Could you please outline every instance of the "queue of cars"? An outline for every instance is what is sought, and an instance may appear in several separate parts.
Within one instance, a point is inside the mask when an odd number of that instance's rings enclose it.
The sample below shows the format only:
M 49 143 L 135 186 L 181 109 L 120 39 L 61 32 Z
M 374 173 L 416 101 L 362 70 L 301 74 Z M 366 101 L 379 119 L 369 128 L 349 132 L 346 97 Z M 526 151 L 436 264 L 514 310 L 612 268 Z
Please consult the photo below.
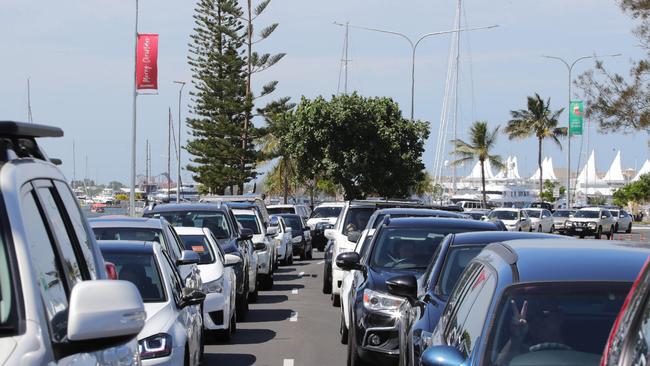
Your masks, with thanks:
M 646 302 L 650 295 L 650 270 L 642 269 L 650 256 L 650 245 L 643 243 L 608 242 L 576 240 L 570 236 L 551 234 L 561 227 L 569 234 L 575 234 L 576 222 L 587 221 L 585 235 L 611 235 L 617 229 L 609 208 L 586 208 L 571 212 L 561 211 L 555 216 L 545 208 L 518 210 L 493 210 L 511 214 L 513 222 L 504 224 L 509 233 L 496 223 L 473 221 L 468 216 L 437 218 L 422 207 L 382 208 L 363 202 L 346 202 L 333 229 L 326 229 L 331 260 L 324 267 L 324 289 L 333 293 L 340 277 L 339 293 L 341 314 L 340 339 L 348 348 L 348 365 L 374 364 L 427 365 L 591 365 L 600 363 L 610 365 L 643 364 L 650 348 Z M 346 217 L 354 208 L 364 213 L 355 220 Z M 343 231 L 342 222 L 363 226 Z

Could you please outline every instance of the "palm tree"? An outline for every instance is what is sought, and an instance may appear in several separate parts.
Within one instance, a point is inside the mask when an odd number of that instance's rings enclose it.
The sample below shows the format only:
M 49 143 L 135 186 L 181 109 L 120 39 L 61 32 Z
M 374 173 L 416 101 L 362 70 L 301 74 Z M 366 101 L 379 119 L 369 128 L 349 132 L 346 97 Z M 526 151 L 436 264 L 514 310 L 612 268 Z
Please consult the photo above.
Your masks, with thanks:
M 539 181 L 540 195 L 543 190 L 542 152 L 543 142 L 546 139 L 552 139 L 561 149 L 562 147 L 559 138 L 567 135 L 567 129 L 557 127 L 558 123 L 558 119 L 564 108 L 554 112 L 550 110 L 550 97 L 546 102 L 535 92 L 535 97 L 527 97 L 527 109 L 515 111 L 510 111 L 512 118 L 507 124 L 505 132 L 509 137 L 509 139 L 524 139 L 534 135 L 538 140 L 538 166 L 540 174 Z
M 491 131 L 488 130 L 487 122 L 483 121 L 477 121 L 470 127 L 470 143 L 457 139 L 451 141 L 454 146 L 454 154 L 460 157 L 450 164 L 456 165 L 460 165 L 476 159 L 480 162 L 481 170 L 482 194 L 483 207 L 487 207 L 487 199 L 485 189 L 485 162 L 488 161 L 494 166 L 499 169 L 504 167 L 500 155 L 491 155 L 491 151 L 495 148 L 497 136 L 499 131 L 498 126 Z

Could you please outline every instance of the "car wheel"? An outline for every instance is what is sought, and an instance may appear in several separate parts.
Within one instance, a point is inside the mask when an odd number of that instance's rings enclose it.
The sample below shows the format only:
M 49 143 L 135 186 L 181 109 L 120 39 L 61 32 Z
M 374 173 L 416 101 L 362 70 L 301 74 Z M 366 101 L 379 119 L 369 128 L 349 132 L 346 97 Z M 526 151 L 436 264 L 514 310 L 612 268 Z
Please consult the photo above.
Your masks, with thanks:
M 189 348 L 187 344 L 186 344 L 184 348 L 185 348 L 184 353 L 184 363 L 183 361 L 184 366 L 189 366 L 190 364 Z
M 347 366 L 357 366 L 362 365 L 362 361 L 359 356 L 356 349 L 356 342 L 354 339 L 354 331 L 348 331 L 347 351 Z
M 262 287 L 261 285 L 262 290 L 268 291 L 272 290 L 273 284 L 274 284 L 274 280 L 273 275 L 269 275 L 271 274 L 267 275 L 264 275 L 262 281 Z
M 259 291 L 257 287 L 256 286 L 256 290 L 252 293 L 249 294 L 248 299 L 248 303 L 253 303 L 257 302 Z
M 301 260 L 305 260 L 306 258 L 306 248 L 303 248 L 303 249 L 300 254 L 300 258 Z
M 541 225 L 539 226 L 537 231 L 541 233 L 543 230 Z
M 328 274 L 328 267 L 326 263 L 322 266 L 324 267 L 323 272 L 323 283 L 322 290 L 323 294 L 330 294 L 332 290 L 331 285 L 331 279 Z
M 616 224 L 615 225 L 613 231 L 614 233 L 618 233 L 619 229 L 618 223 Z
M 614 235 L 616 232 L 614 229 L 614 227 L 610 227 L 610 230 L 608 236 L 607 235 L 608 240 L 613 240 L 614 236 Z
M 555 231 L 555 227 L 553 224 L 550 229 L 549 233 L 554 233 Z
M 293 264 L 293 254 L 292 252 L 289 256 L 288 260 L 288 264 L 291 265 Z
M 632 229 L 632 223 L 630 223 L 627 228 L 625 232 L 627 233 L 631 233 Z
M 205 333 L 201 327 L 200 337 L 199 348 L 199 356 L 198 363 L 201 364 L 204 356 L 205 338 Z
M 594 237 L 596 238 L 594 239 L 601 239 L 602 233 L 602 228 L 603 227 L 599 226 L 596 233 Z
M 341 311 L 340 330 L 340 340 L 341 344 L 347 344 L 348 342 L 348 330 L 345 324 L 343 311 Z
M 313 252 L 312 254 L 313 249 L 310 245 L 309 251 L 307 253 L 307 259 L 309 260 L 313 259 Z
M 237 295 L 236 300 L 236 309 L 237 319 L 239 319 L 244 320 L 246 316 L 247 306 L 247 301 L 244 295 Z
M 331 298 L 332 306 L 337 307 L 341 306 L 340 305 L 340 295 L 331 294 Z
M 522 230 L 520 226 L 518 230 L 520 233 Z

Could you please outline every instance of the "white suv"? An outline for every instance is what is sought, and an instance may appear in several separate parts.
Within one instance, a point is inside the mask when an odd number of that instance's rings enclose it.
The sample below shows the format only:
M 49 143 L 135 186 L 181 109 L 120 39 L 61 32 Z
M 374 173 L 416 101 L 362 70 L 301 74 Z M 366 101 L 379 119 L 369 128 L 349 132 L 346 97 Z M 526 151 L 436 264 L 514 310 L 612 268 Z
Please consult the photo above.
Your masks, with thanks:
M 606 233 L 608 239 L 611 239 L 615 229 L 616 222 L 609 210 L 597 207 L 593 207 L 589 208 L 583 208 L 577 211 L 576 212 L 573 217 L 566 221 L 565 226 L 566 235 L 577 236 L 583 238 L 588 235 L 593 235 L 596 239 L 600 239 L 602 234 Z
M 35 139 L 41 137 L 60 137 L 64 133 L 60 129 L 46 126 L 0 121 L 0 329 L 0 365 L 66 365 L 79 363 L 105 365 L 133 365 L 139 362 L 136 337 L 144 325 L 146 315 L 140 292 L 131 282 L 110 280 L 106 270 L 116 279 L 115 266 L 105 264 L 89 227 L 63 174 L 41 150 Z

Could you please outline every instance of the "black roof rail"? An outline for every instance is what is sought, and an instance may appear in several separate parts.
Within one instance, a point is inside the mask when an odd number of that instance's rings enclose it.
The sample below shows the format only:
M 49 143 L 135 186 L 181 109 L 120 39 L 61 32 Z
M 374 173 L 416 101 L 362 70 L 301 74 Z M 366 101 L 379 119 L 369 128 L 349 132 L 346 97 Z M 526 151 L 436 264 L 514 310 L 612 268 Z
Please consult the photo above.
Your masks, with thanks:
M 29 138 L 52 137 L 62 137 L 64 134 L 62 129 L 57 127 L 13 121 L 0 121 L 0 136 L 7 137 L 25 137 Z

